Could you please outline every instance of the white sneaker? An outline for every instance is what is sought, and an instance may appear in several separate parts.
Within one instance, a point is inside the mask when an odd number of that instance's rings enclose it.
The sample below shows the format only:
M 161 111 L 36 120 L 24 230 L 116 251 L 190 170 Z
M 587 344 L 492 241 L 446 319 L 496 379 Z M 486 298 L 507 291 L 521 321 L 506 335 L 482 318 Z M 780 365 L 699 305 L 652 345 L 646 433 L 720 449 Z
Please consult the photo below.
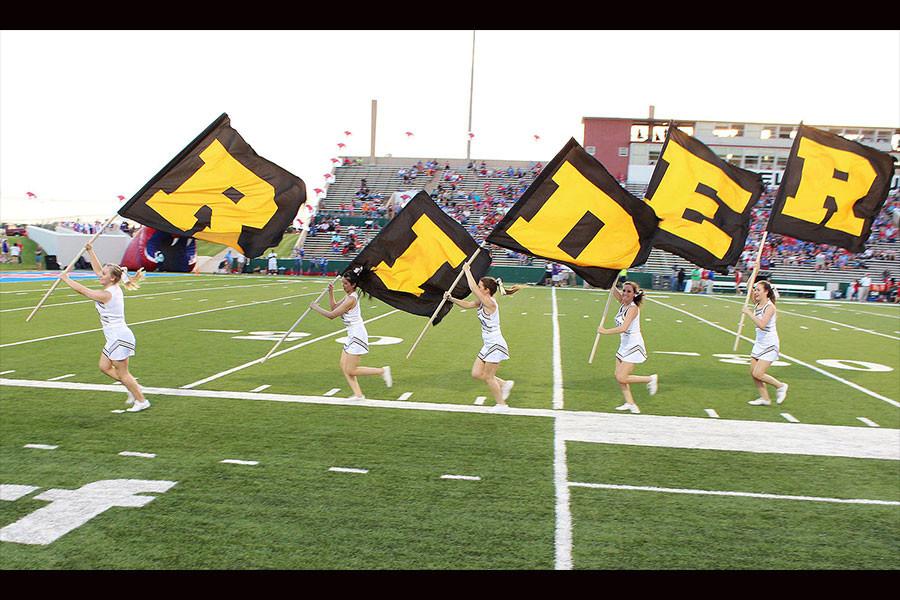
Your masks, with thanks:
M 393 382 L 392 377 L 391 370 L 390 366 L 383 366 L 384 373 L 383 371 L 382 377 L 387 387 L 391 389 Z
M 127 397 L 125 403 L 128 406 L 134 405 L 135 399 L 133 395 L 130 391 L 126 390 L 127 392 Z
M 150 403 L 145 398 L 145 402 L 134 402 L 132 406 L 125 411 L 127 412 L 138 412 L 150 408 Z
M 788 384 L 784 384 L 783 387 L 776 389 L 776 403 L 780 405 L 785 400 L 788 389 Z
M 658 387 L 658 374 L 653 374 L 655 375 L 651 375 L 651 380 L 647 383 L 647 387 L 650 395 L 652 396 L 656 394 Z
M 510 406 L 503 404 L 497 404 L 491 407 L 490 411 L 494 413 L 506 413 L 510 411 Z
M 504 384 L 502 385 L 501 390 L 501 396 L 504 401 L 507 400 L 514 385 L 514 380 L 506 380 Z
M 629 406 L 631 406 L 627 403 L 625 403 L 615 408 L 615 410 L 620 411 L 630 410 Z
M 365 396 L 364 395 L 360 396 L 354 396 L 356 395 L 348 397 L 348 400 L 355 401 L 365 400 Z
M 767 401 L 761 398 L 757 398 L 757 399 L 748 402 L 748 404 L 756 406 L 767 406 L 771 405 L 771 401 Z
M 615 408 L 615 410 L 620 411 L 629 411 L 634 414 L 640 414 L 640 410 L 636 404 L 629 404 L 627 402 Z

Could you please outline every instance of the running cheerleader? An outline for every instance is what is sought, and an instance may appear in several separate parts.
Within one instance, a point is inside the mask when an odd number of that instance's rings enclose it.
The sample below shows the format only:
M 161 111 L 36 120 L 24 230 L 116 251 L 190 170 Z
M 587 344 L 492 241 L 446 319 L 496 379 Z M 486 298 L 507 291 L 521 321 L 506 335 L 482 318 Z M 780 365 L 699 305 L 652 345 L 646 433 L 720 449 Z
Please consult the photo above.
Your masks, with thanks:
M 381 375 L 387 387 L 392 387 L 392 378 L 390 366 L 379 368 L 359 366 L 360 357 L 368 353 L 368 334 L 362 319 L 359 301 L 358 285 L 359 281 L 359 268 L 344 273 L 342 280 L 343 291 L 347 294 L 339 304 L 335 301 L 333 284 L 329 284 L 328 288 L 331 311 L 326 311 L 314 301 L 309 305 L 312 309 L 330 319 L 340 316 L 347 328 L 347 341 L 343 348 L 340 361 L 341 369 L 353 393 L 349 400 L 360 400 L 365 399 L 360 387 L 357 377 L 361 375 Z
M 780 404 L 785 400 L 789 385 L 779 381 L 766 373 L 767 369 L 779 357 L 780 343 L 776 328 L 776 309 L 775 304 L 777 297 L 774 289 L 768 281 L 762 280 L 755 283 L 753 287 L 752 296 L 756 306 L 752 311 L 749 307 L 743 307 L 743 313 L 753 321 L 756 327 L 756 338 L 751 353 L 751 375 L 759 392 L 760 397 L 747 403 L 754 406 L 771 405 L 771 401 L 766 384 L 776 386 L 776 403 Z
M 615 318 L 616 328 L 608 329 L 600 326 L 597 331 L 601 334 L 621 334 L 620 345 L 616 353 L 616 361 L 615 376 L 626 402 L 615 409 L 619 411 L 629 411 L 637 415 L 641 412 L 634 401 L 629 384 L 636 383 L 646 383 L 650 396 L 657 392 L 659 375 L 639 376 L 631 374 L 635 365 L 646 361 L 647 353 L 640 329 L 640 306 L 643 300 L 644 293 L 636 282 L 625 281 L 621 293 L 614 284 L 612 292 L 616 299 L 622 304 Z
M 119 283 L 129 290 L 136 290 L 144 276 L 143 268 L 139 270 L 134 277 L 128 277 L 126 268 L 116 264 L 109 263 L 102 265 L 89 243 L 85 248 L 89 254 L 92 267 L 102 286 L 103 290 L 93 290 L 69 278 L 69 267 L 60 276 L 61 280 L 79 293 L 94 301 L 100 316 L 103 331 L 106 341 L 99 360 L 99 369 L 109 377 L 122 383 L 127 392 L 126 404 L 131 406 L 127 412 L 138 412 L 150 408 L 150 403 L 146 400 L 138 383 L 128 369 L 129 357 L 135 355 L 135 336 L 125 322 L 124 309 L 124 295 Z
M 509 411 L 507 401 L 514 384 L 514 380 L 503 380 L 496 376 L 500 361 L 507 360 L 509 356 L 508 345 L 500 330 L 499 304 L 493 297 L 499 289 L 502 295 L 511 295 L 519 290 L 522 286 L 513 286 L 507 290 L 502 287 L 502 280 L 483 276 L 476 285 L 468 263 L 464 263 L 463 268 L 470 290 L 478 299 L 474 301 L 459 300 L 451 296 L 449 292 L 445 292 L 444 299 L 464 308 L 476 308 L 482 331 L 483 345 L 474 362 L 471 373 L 472 377 L 484 381 L 494 397 L 496 403 L 493 409 L 496 413 Z

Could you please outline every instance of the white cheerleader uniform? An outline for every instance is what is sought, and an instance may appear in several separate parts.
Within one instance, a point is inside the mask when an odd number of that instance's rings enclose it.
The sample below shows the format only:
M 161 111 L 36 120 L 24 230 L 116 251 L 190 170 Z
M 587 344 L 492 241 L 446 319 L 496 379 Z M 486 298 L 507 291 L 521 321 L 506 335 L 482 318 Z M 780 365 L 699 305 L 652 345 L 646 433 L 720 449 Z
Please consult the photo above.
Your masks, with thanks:
M 342 320 L 347 328 L 347 340 L 343 348 L 347 354 L 356 355 L 364 355 L 368 353 L 368 334 L 361 316 L 361 310 L 357 292 L 353 292 L 346 297 L 356 299 L 356 303 L 354 307 L 341 316 Z
M 124 294 L 118 283 L 104 289 L 111 293 L 111 299 L 106 303 L 95 302 L 101 321 L 103 332 L 106 339 L 106 343 L 102 351 L 105 356 L 111 360 L 123 360 L 135 354 L 135 337 L 133 333 L 128 327 L 125 321 L 124 310 Z
M 623 362 L 638 364 L 646 361 L 647 353 L 640 328 L 640 317 L 639 313 L 634 319 L 626 330 L 620 334 L 620 345 L 616 353 L 616 358 Z M 620 307 L 615 318 L 616 327 L 621 326 L 624 322 L 626 313 L 629 308 L 635 304 L 632 303 Z
M 773 362 L 779 358 L 780 342 L 776 328 L 776 319 L 777 313 L 774 313 L 764 329 L 756 328 L 756 338 L 751 353 L 751 358 Z M 764 306 L 754 308 L 754 316 L 758 319 L 763 318 L 765 308 L 772 302 L 768 300 Z
M 499 304 L 495 302 L 497 309 L 490 315 L 485 314 L 483 304 L 478 307 L 477 314 L 481 325 L 483 341 L 483 345 L 477 357 L 485 363 L 498 363 L 501 361 L 509 359 L 509 354 L 508 345 L 502 334 L 500 329 Z

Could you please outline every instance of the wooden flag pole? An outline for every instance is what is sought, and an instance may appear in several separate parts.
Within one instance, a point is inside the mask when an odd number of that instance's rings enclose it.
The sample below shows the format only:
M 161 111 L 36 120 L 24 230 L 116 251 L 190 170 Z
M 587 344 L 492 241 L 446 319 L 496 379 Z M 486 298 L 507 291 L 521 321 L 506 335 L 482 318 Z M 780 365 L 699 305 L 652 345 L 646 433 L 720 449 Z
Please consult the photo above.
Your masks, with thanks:
M 104 232 L 106 228 L 118 215 L 118 213 L 114 213 L 103 225 L 99 230 L 82 248 L 73 258 L 64 270 L 71 269 L 76 262 L 83 254 L 87 245 L 92 243 Z M 38 310 L 44 303 L 59 284 L 61 282 L 61 278 L 57 278 L 45 295 L 35 307 L 26 319 L 26 322 L 29 322 Z
M 291 327 L 262 359 L 261 362 L 263 363 L 266 361 L 294 330 L 305 317 L 312 310 L 311 307 L 307 307 L 307 308 Z M 328 290 L 327 285 L 313 303 L 318 303 Z M 330 284 L 332 285 L 342 278 L 341 274 Z
M 617 282 L 614 282 L 610 290 L 607 300 L 601 319 L 600 326 L 603 326 L 607 315 L 611 300 L 613 297 L 613 290 L 615 287 Z M 592 349 L 589 359 L 589 364 L 592 364 L 601 335 L 600 333 L 597 333 L 595 337 L 594 343 Z
M 751 297 L 753 285 L 755 284 L 755 279 L 759 269 L 761 259 L 761 255 L 767 238 L 768 230 L 765 230 L 763 234 L 752 273 L 747 282 L 747 295 L 744 303 L 743 308 L 747 307 Z M 732 351 L 736 351 L 738 347 L 745 318 L 745 314 L 742 309 L 740 320 L 738 325 L 737 334 Z
M 425 334 L 431 324 L 434 320 L 446 301 L 443 297 L 438 306 L 412 346 L 406 357 L 408 359 L 418 344 Z M 465 272 L 461 269 L 459 273 L 448 291 L 452 292 Z M 479 246 L 465 264 L 470 265 L 480 252 L 482 248 Z

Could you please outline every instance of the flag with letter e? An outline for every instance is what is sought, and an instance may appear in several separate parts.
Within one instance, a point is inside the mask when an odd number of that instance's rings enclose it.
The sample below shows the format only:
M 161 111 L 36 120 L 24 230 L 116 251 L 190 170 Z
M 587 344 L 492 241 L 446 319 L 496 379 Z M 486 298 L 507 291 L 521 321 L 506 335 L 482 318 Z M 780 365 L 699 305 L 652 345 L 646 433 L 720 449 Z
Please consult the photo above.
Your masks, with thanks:
M 736 264 L 743 250 L 749 232 L 751 213 L 762 192 L 762 181 L 759 174 L 733 166 L 720 158 L 703 143 L 674 127 L 669 127 L 667 136 L 644 198 L 661 221 L 652 245 L 680 256 L 701 267 L 727 274 L 727 267 Z
M 360 285 L 364 291 L 394 307 L 413 314 L 430 317 L 442 301 L 444 292 L 448 291 L 462 268 L 463 264 L 480 246 L 459 223 L 442 211 L 426 192 L 419 192 L 408 203 L 351 262 L 347 270 L 362 267 Z M 490 252 L 482 250 L 469 267 L 476 281 L 486 273 L 491 263 Z M 471 293 L 467 282 L 463 277 L 450 293 L 457 298 L 464 298 Z M 453 306 L 446 302 L 434 320 L 435 326 Z
M 267 248 L 278 244 L 306 198 L 305 184 L 301 179 L 257 154 L 231 126 L 229 116 L 223 113 L 158 173 L 117 212 L 122 216 L 170 234 L 192 237 L 226 245 L 251 258 L 258 256 Z
M 644 264 L 651 250 L 650 243 L 657 226 L 657 220 L 652 210 L 621 187 L 600 163 L 586 152 L 574 139 L 570 139 L 493 230 L 486 240 L 499 246 L 567 265 L 594 287 L 609 288 L 614 283 L 621 269 Z
M 825 131 L 801 124 L 793 144 L 782 182 L 779 188 L 768 225 L 768 231 L 812 242 L 839 246 L 855 253 L 862 252 L 870 234 L 873 221 L 885 203 L 894 171 L 893 159 L 889 154 Z

